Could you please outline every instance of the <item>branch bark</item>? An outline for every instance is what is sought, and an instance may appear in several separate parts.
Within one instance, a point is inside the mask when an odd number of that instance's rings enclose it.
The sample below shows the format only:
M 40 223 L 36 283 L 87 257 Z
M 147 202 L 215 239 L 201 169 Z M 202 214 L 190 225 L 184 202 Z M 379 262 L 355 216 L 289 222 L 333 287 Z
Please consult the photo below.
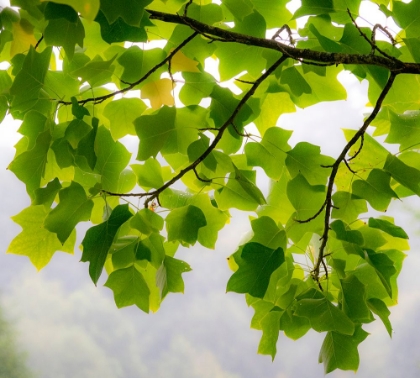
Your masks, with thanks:
M 182 16 L 177 14 L 172 14 L 151 10 L 146 10 L 150 15 L 150 19 L 176 24 L 185 25 L 200 34 L 210 38 L 213 37 L 218 41 L 225 42 L 232 42 L 275 50 L 280 52 L 296 60 L 300 61 L 304 60 L 327 64 L 340 64 L 371 65 L 384 67 L 393 72 L 411 74 L 420 74 L 420 64 L 403 62 L 393 57 L 390 58 L 378 55 L 370 54 L 365 55 L 357 54 L 331 53 L 297 48 L 281 43 L 275 40 L 255 37 L 238 33 L 206 24 L 186 16 Z

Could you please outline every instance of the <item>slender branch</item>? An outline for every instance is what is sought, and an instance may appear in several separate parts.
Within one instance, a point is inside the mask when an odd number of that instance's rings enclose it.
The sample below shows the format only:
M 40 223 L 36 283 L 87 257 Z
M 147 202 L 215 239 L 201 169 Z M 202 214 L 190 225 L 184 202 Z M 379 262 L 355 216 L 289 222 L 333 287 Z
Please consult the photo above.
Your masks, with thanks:
M 172 14 L 151 10 L 146 10 L 150 15 L 150 19 L 158 20 L 165 22 L 179 24 L 188 26 L 201 35 L 224 42 L 231 42 L 270 49 L 278 51 L 296 60 L 301 61 L 331 64 L 337 64 L 374 65 L 384 67 L 392 71 L 400 73 L 420 74 L 420 64 L 403 62 L 391 56 L 386 56 L 367 54 L 366 55 L 360 54 L 332 53 L 327 52 L 296 48 L 280 42 L 276 40 L 261 38 L 234 32 L 230 30 L 220 28 L 206 24 L 194 19 L 176 14 Z
M 144 81 L 158 69 L 167 63 L 169 63 L 176 53 L 180 50 L 193 39 L 199 34 L 195 31 L 179 45 L 175 49 L 170 52 L 166 58 L 156 65 L 138 80 L 132 83 L 128 83 L 124 82 L 122 83 L 129 84 L 128 87 L 122 89 L 108 94 L 103 96 L 93 97 L 78 101 L 79 104 L 83 105 L 89 102 L 92 102 L 96 104 L 104 101 L 115 96 L 129 91 Z M 70 105 L 73 103 L 70 101 L 66 101 L 60 100 L 56 103 L 66 105 Z
M 229 117 L 219 129 L 215 137 L 209 146 L 196 160 L 180 171 L 171 179 L 159 188 L 147 193 L 116 193 L 105 191 L 102 192 L 111 196 L 128 197 L 148 197 L 144 203 L 145 207 L 148 207 L 150 202 L 155 199 L 159 200 L 159 196 L 161 193 L 183 177 L 186 173 L 192 170 L 194 171 L 199 164 L 214 150 L 221 139 L 226 129 L 231 125 L 232 125 L 237 115 L 249 99 L 263 82 L 266 79 L 289 57 L 282 55 L 283 56 L 279 59 L 262 74 L 240 100 L 238 104 Z
M 394 61 L 398 61 L 399 60 L 394 57 L 393 57 L 386 53 L 382 50 L 376 45 L 375 35 L 376 33 L 376 29 L 379 28 L 382 30 L 385 30 L 381 25 L 377 24 L 374 27 L 372 33 L 372 37 L 370 40 L 367 36 L 361 29 L 357 24 L 349 9 L 347 9 L 347 11 L 354 25 L 359 32 L 359 34 L 371 45 L 372 51 L 371 49 L 371 54 L 373 54 L 375 50 L 376 50 L 385 57 L 389 59 Z M 390 38 L 394 46 L 395 42 L 395 41 L 391 34 L 387 31 L 386 32 L 387 36 Z
M 34 47 L 35 51 L 37 49 L 44 38 L 44 37 L 43 33 L 40 38 L 37 42 L 35 46 Z
M 331 212 L 333 208 L 332 194 L 336 175 L 340 166 L 341 162 L 345 161 L 347 155 L 351 147 L 362 137 L 373 120 L 374 120 L 381 108 L 383 101 L 391 88 L 398 73 L 393 72 L 392 71 L 387 82 L 376 102 L 375 106 L 371 114 L 364 122 L 362 126 L 355 134 L 351 140 L 345 146 L 333 165 L 332 168 L 327 187 L 326 202 L 326 208 L 324 222 L 324 229 L 321 238 L 322 242 L 319 251 L 317 262 L 312 272 L 312 276 L 315 281 L 319 283 L 320 267 L 323 266 L 325 270 L 324 253 L 328 241 L 330 225 Z
M 327 201 L 326 199 L 318 211 L 312 216 L 304 220 L 295 219 L 296 222 L 299 223 L 303 224 L 304 223 L 308 223 L 319 216 L 325 207 L 326 207 Z

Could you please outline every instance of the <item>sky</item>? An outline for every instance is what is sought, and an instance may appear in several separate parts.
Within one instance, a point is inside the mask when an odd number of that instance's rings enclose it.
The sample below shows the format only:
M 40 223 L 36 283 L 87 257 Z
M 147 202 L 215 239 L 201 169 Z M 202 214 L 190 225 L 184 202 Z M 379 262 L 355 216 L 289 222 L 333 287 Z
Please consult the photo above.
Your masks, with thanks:
M 16 125 L 9 120 L 0 125 L 0 237 L 0 304 L 16 330 L 19 344 L 28 354 L 28 365 L 42 378 L 150 377 L 219 378 L 249 377 L 290 378 L 323 377 L 323 367 L 317 362 L 323 336 L 313 331 L 296 342 L 280 335 L 277 356 L 273 363 L 270 357 L 256 354 L 261 332 L 249 328 L 253 310 L 248 308 L 242 295 L 226 292 L 226 283 L 231 274 L 225 259 L 233 252 L 250 228 L 246 213 L 233 212 L 232 222 L 220 233 L 215 250 L 206 250 L 198 245 L 178 252 L 177 257 L 185 260 L 194 268 L 192 272 L 184 274 L 185 294 L 169 294 L 157 314 L 146 314 L 133 307 L 117 310 L 110 290 L 102 286 L 104 279 L 95 287 L 89 277 L 87 264 L 79 262 L 81 253 L 77 249 L 74 255 L 57 253 L 47 267 L 38 273 L 26 257 L 5 254 L 8 244 L 21 229 L 9 219 L 29 204 L 24 187 L 6 168 L 14 154 L 13 144 L 17 141 Z M 399 280 L 400 290 L 398 306 L 392 308 L 391 321 L 395 331 L 391 340 L 380 320 L 364 328 L 371 334 L 359 347 L 361 361 L 357 378 L 399 376 L 414 377 L 420 375 L 420 341 L 416 327 L 420 314 L 420 256 L 419 252 L 420 230 L 416 229 L 420 216 L 419 199 L 393 203 L 387 214 L 394 216 L 397 224 L 408 230 L 412 247 L 408 254 Z M 349 89 L 349 98 L 345 101 L 324 104 L 280 117 L 279 125 L 293 130 L 292 145 L 303 140 L 322 145 L 322 153 L 336 155 L 344 143 L 340 129 L 360 127 L 366 107 L 366 86 L 343 75 L 341 79 Z M 355 377 L 354 373 L 337 371 L 327 376 L 334 378 Z

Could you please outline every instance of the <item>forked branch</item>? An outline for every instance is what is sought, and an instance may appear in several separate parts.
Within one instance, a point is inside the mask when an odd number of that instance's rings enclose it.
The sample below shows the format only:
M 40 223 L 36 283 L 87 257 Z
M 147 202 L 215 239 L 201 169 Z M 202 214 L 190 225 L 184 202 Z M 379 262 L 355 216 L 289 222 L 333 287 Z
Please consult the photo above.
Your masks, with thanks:
M 323 233 L 321 237 L 321 243 L 317 261 L 312 272 L 312 277 L 319 284 L 321 264 L 327 273 L 324 260 L 324 255 L 328 240 L 330 228 L 331 213 L 334 206 L 332 197 L 335 179 L 340 165 L 342 162 L 346 162 L 346 157 L 352 146 L 354 146 L 357 141 L 363 137 L 368 127 L 375 118 L 380 110 L 383 102 L 385 98 L 392 86 L 397 75 L 398 74 L 392 71 L 385 86 L 382 90 L 377 100 L 373 110 L 369 116 L 364 122 L 362 126 L 345 146 L 340 154 L 332 166 L 332 170 L 328 182 L 327 187 L 326 200 L 321 209 L 317 214 L 318 216 L 325 206 L 325 212 Z M 361 149 L 359 149 L 356 154 L 360 153 Z
M 220 128 L 216 130 L 217 134 L 209 146 L 196 160 L 180 171 L 171 179 L 158 189 L 145 193 L 117 193 L 106 191 L 102 191 L 110 196 L 129 197 L 147 197 L 145 203 L 145 207 L 148 207 L 151 201 L 158 199 L 160 194 L 166 189 L 170 187 L 183 177 L 187 173 L 192 170 L 196 173 L 196 168 L 217 146 L 227 128 L 232 125 L 236 117 L 246 103 L 252 96 L 260 85 L 289 57 L 283 55 L 259 77 L 241 99 L 229 117 Z

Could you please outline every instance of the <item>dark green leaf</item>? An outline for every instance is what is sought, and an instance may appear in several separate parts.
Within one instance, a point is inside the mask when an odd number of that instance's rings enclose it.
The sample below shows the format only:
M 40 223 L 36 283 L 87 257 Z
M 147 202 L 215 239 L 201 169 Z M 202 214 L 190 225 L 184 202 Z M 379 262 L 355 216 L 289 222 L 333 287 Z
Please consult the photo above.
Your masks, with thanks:
M 406 233 L 401 227 L 397 226 L 390 222 L 384 219 L 380 219 L 370 218 L 368 223 L 369 227 L 376 228 L 381 230 L 395 237 L 406 239 L 408 239 L 408 235 Z
M 254 297 L 263 298 L 267 290 L 271 275 L 285 260 L 282 248 L 272 249 L 264 246 L 258 243 L 250 242 L 243 246 L 240 258 L 237 262 L 239 269 L 232 275 L 227 284 L 227 291 L 233 291 L 239 293 L 248 293 Z
M 192 205 L 177 208 L 171 211 L 166 218 L 167 229 L 168 233 L 168 241 L 173 241 L 177 240 L 183 242 L 194 245 L 197 240 L 199 229 L 207 225 L 207 221 L 203 212 L 200 208 Z
M 353 335 L 355 328 L 354 324 L 344 312 L 332 304 L 326 297 L 319 299 L 302 299 L 297 302 L 296 306 L 295 315 L 302 316 L 308 318 L 313 329 L 318 332 L 335 331 L 345 335 Z
M 120 226 L 132 217 L 128 205 L 118 205 L 112 212 L 108 220 L 96 226 L 90 228 L 87 232 L 82 242 L 83 250 L 81 261 L 85 262 L 89 262 L 89 273 L 92 281 L 96 284 L 101 274 L 110 248 L 114 238 Z
M 389 319 L 390 312 L 388 308 L 384 302 L 377 298 L 370 298 L 367 302 L 367 303 L 369 307 L 374 313 L 378 315 L 384 324 L 391 338 L 392 336 L 392 327 L 390 322 Z

